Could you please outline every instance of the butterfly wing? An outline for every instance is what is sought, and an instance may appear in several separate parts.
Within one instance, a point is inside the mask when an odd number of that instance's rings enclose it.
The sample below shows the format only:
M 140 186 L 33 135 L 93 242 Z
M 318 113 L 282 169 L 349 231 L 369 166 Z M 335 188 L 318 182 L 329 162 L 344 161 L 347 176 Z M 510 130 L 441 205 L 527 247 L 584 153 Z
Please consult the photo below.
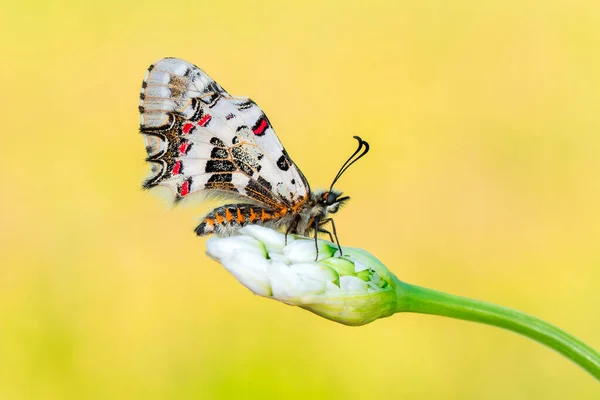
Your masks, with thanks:
M 310 190 L 307 180 L 290 158 L 277 137 L 266 115 L 251 99 L 231 96 L 217 83 L 196 66 L 183 60 L 172 58 L 165 58 L 150 66 L 143 81 L 140 97 L 140 131 L 144 135 L 148 159 L 152 166 L 152 174 L 144 183 L 144 187 L 166 186 L 174 193 L 176 201 L 195 192 L 217 193 L 232 197 L 245 197 L 276 210 L 285 206 L 290 207 L 304 201 L 308 196 Z

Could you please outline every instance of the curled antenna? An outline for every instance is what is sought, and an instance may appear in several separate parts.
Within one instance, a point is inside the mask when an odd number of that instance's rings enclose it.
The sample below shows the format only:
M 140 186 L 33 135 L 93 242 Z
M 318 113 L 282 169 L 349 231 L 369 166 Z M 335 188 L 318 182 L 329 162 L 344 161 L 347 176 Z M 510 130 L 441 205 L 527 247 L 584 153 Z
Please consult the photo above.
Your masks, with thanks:
M 358 136 L 353 136 L 359 143 L 356 150 L 347 160 L 342 166 L 333 181 L 330 187 L 330 192 L 336 182 L 347 169 L 358 160 L 368 153 L 369 149 L 369 144 Z M 354 158 L 359 152 L 360 154 L 355 158 Z M 362 148 L 362 153 L 360 152 Z

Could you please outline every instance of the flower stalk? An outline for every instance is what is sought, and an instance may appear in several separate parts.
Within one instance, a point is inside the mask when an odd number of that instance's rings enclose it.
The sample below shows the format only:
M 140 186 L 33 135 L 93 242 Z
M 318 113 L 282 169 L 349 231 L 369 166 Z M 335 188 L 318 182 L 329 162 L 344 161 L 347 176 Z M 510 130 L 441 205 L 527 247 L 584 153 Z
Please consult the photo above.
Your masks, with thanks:
M 397 279 L 396 291 L 398 300 L 396 312 L 408 312 L 435 315 L 476 322 L 503 328 L 525 336 L 547 346 L 563 355 L 584 369 L 600 381 L 600 353 L 580 340 L 557 327 L 535 317 L 513 309 L 473 299 L 457 296 L 402 282 Z
M 283 234 L 260 226 L 248 226 L 240 230 L 241 235 L 224 238 L 211 238 L 207 243 L 207 255 L 219 262 L 243 284 L 256 294 L 303 308 L 323 317 L 346 325 L 359 326 L 396 313 L 407 312 L 436 315 L 486 324 L 506 329 L 521 334 L 553 349 L 571 360 L 600 380 L 600 353 L 576 338 L 560 329 L 537 318 L 506 307 L 431 290 L 401 281 L 376 258 L 364 250 L 344 247 L 342 256 L 336 245 L 328 241 L 318 240 L 318 260 L 314 240 L 288 234 L 287 244 Z

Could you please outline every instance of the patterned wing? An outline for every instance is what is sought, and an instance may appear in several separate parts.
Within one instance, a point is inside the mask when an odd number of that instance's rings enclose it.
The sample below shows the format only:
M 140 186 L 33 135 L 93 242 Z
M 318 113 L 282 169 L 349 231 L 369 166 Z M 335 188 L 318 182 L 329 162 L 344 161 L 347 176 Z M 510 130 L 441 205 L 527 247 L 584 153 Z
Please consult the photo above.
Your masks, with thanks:
M 307 199 L 309 187 L 306 179 L 290 158 L 277 137 L 268 119 L 261 109 L 249 98 L 232 97 L 218 84 L 195 65 L 176 58 L 165 58 L 150 66 L 143 81 L 140 97 L 140 129 L 145 138 L 148 160 L 152 166 L 152 174 L 144 183 L 144 187 L 149 188 L 159 185 L 169 187 L 174 194 L 176 201 L 192 193 L 202 191 L 217 192 L 234 197 L 243 196 L 259 202 L 272 209 L 292 206 Z

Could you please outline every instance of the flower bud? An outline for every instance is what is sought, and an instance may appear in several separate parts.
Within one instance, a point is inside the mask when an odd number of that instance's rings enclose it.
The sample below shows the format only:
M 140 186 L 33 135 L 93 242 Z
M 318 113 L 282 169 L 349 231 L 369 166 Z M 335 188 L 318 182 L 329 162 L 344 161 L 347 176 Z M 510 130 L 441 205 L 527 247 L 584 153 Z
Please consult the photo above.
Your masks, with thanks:
M 207 254 L 220 263 L 245 286 L 258 295 L 301 307 L 326 318 L 347 325 L 362 325 L 393 314 L 396 310 L 396 286 L 398 281 L 381 262 L 364 250 L 343 247 L 343 256 L 333 243 L 318 239 L 316 247 L 314 239 L 291 235 L 285 236 L 277 231 L 256 225 L 250 225 L 239 230 L 241 235 L 223 238 L 213 237 L 207 241 Z

